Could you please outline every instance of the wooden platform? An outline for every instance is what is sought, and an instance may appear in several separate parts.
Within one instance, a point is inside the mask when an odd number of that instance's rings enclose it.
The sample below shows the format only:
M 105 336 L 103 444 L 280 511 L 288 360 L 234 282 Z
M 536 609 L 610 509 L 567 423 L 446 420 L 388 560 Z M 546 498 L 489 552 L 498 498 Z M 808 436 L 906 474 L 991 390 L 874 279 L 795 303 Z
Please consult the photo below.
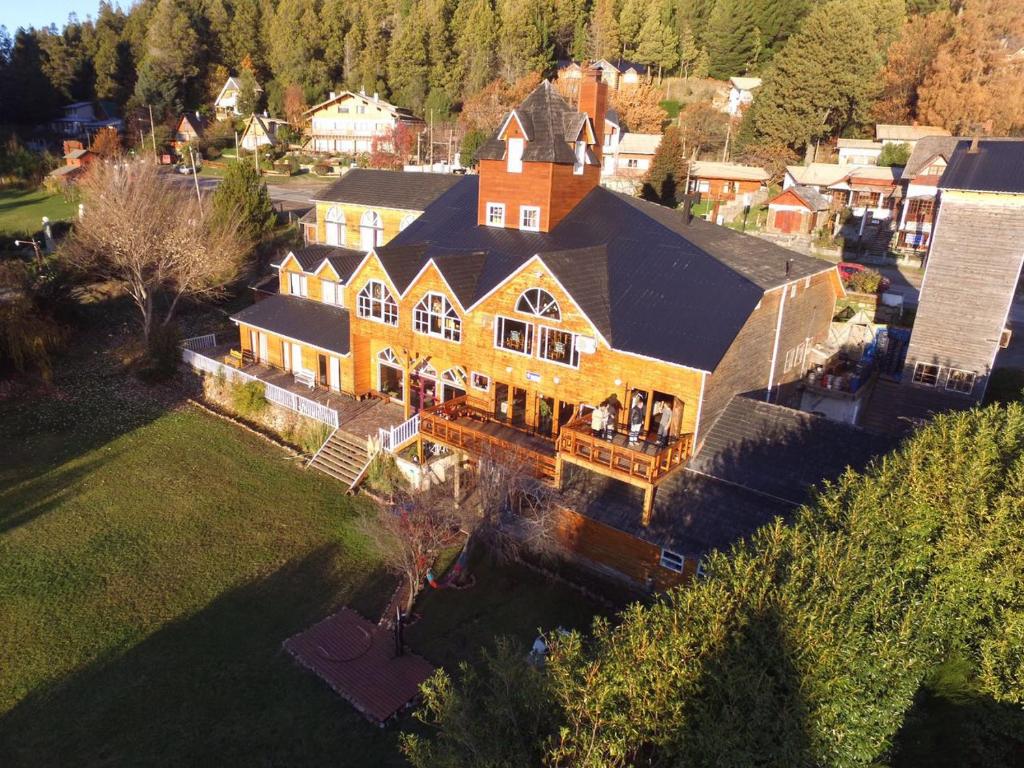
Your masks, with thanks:
M 396 657 L 393 634 L 368 621 L 351 609 L 344 608 L 315 625 L 285 641 L 282 645 L 298 662 L 319 676 L 334 690 L 374 723 L 382 724 L 412 702 L 418 695 L 420 685 L 434 673 L 434 667 L 420 656 L 409 653 Z

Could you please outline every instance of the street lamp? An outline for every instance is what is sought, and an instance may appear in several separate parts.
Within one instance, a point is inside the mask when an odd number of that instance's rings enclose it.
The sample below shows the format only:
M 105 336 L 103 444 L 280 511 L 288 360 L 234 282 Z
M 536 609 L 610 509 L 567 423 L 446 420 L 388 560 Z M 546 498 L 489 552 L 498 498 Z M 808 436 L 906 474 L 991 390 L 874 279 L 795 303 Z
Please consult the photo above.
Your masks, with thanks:
M 39 243 L 35 239 L 31 240 L 15 240 L 13 245 L 20 246 L 25 246 L 30 245 L 33 247 L 35 254 L 37 260 L 41 260 L 41 256 Z

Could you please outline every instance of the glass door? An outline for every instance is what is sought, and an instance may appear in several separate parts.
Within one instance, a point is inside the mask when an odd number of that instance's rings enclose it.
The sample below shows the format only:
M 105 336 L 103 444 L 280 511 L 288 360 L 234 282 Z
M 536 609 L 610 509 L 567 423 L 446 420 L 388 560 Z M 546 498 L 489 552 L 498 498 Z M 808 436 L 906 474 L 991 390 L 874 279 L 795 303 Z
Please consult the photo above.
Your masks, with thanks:
M 527 401 L 527 390 L 516 387 L 512 387 L 512 408 L 511 421 L 514 426 L 525 428 L 527 425 L 526 415 Z
M 509 385 L 499 382 L 494 382 L 495 392 L 494 416 L 497 420 L 506 421 L 509 419 Z

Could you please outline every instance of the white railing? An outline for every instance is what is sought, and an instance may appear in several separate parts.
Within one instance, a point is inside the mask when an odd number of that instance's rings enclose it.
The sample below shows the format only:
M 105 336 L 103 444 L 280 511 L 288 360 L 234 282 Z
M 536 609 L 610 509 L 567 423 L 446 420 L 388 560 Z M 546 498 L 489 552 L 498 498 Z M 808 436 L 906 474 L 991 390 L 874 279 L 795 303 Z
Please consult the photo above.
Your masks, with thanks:
M 183 343 L 183 348 L 190 350 L 195 351 L 216 346 L 216 334 L 208 334 L 200 336 L 185 339 Z
M 399 449 L 402 445 L 416 437 L 419 431 L 419 414 L 414 414 L 410 419 L 398 425 L 388 428 L 380 428 L 378 433 L 381 450 L 393 453 Z
M 216 375 L 223 375 L 230 381 L 261 381 L 264 386 L 264 395 L 267 400 L 335 428 L 339 427 L 339 419 L 337 411 L 327 406 L 299 395 L 260 379 L 236 368 L 224 364 L 185 347 L 182 351 L 182 359 L 196 370 Z

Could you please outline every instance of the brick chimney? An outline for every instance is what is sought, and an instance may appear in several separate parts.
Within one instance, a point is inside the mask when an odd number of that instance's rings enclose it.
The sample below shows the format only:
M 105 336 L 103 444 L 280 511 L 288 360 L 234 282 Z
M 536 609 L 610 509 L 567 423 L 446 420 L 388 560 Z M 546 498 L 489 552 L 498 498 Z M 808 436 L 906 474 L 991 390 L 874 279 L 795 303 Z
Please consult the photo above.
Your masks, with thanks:
M 600 163 L 602 159 L 602 151 L 604 140 L 605 117 L 607 108 L 607 84 L 602 79 L 602 69 L 598 66 L 589 66 L 584 73 L 580 87 L 578 111 L 586 113 L 590 117 L 594 127 L 596 142 L 595 152 Z

